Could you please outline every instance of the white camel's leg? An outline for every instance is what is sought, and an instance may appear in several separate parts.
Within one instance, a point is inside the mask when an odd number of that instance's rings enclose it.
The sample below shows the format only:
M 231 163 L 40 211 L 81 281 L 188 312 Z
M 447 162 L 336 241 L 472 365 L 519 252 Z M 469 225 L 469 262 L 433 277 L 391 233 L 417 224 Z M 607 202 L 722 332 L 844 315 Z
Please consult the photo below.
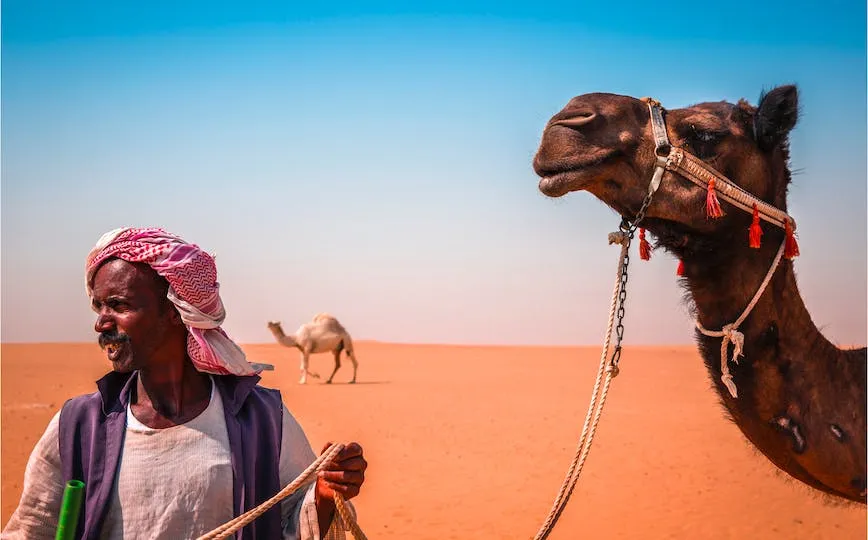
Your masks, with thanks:
M 334 376 L 340 367 L 341 366 L 340 359 L 341 349 L 339 348 L 334 351 L 334 363 L 335 363 L 333 371 L 326 382 L 327 384 L 331 384 Z
M 358 363 L 353 350 L 349 349 L 347 353 L 352 363 L 353 367 L 353 376 L 350 384 L 356 383 L 356 377 L 357 373 Z
M 309 355 L 305 352 L 301 352 L 301 363 L 300 367 L 301 373 L 299 384 L 306 384 L 306 380 L 308 372 Z
M 303 376 L 304 377 L 307 375 L 314 378 L 319 379 L 320 377 L 317 373 L 309 370 L 309 360 L 310 356 L 314 351 L 310 348 L 306 348 L 303 352 L 302 362 Z

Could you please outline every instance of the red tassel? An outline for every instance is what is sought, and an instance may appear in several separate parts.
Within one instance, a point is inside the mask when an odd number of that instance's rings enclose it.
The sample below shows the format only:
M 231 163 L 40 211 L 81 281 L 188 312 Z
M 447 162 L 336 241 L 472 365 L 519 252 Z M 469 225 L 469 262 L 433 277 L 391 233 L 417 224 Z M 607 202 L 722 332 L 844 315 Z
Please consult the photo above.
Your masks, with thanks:
M 676 272 L 678 276 L 683 276 L 684 274 L 684 265 L 683 260 L 679 260 L 679 263 Z
M 794 231 L 792 229 L 790 220 L 788 218 L 785 223 L 785 232 L 786 236 L 784 256 L 788 259 L 792 259 L 800 254 L 798 245 L 794 235 Z
M 706 203 L 706 212 L 709 217 L 718 218 L 723 216 L 723 213 L 716 195 L 715 185 L 716 183 L 713 177 L 708 184 Z
M 763 233 L 760 224 L 759 214 L 757 204 L 754 202 L 753 209 L 753 219 L 749 231 L 749 246 L 757 249 L 761 247 L 761 237 Z
M 643 260 L 650 260 L 651 249 L 650 245 L 646 239 L 646 232 L 644 228 L 640 228 L 639 233 L 639 238 L 640 242 L 639 246 L 640 258 Z

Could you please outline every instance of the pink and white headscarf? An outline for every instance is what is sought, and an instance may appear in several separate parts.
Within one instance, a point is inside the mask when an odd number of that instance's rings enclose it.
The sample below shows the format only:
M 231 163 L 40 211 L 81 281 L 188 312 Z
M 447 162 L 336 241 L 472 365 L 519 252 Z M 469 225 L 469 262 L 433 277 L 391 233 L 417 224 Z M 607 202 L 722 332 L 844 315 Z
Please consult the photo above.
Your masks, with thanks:
M 220 375 L 250 375 L 274 367 L 267 364 L 253 364 L 248 362 L 244 353 L 220 327 L 226 314 L 219 292 L 216 266 L 212 257 L 194 244 L 188 243 L 179 237 L 160 228 L 120 228 L 105 233 L 91 250 L 86 259 L 86 287 L 88 296 L 92 298 L 92 282 L 96 270 L 102 262 L 111 257 L 116 257 L 129 262 L 140 262 L 148 264 L 169 283 L 167 298 L 175 305 L 188 330 L 187 353 L 198 371 Z

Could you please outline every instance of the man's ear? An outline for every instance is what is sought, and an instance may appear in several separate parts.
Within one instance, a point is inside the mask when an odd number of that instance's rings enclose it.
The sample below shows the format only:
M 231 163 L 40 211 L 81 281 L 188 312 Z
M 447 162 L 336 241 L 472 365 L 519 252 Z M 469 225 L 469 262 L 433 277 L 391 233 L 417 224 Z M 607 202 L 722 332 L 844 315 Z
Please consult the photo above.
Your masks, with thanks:
M 787 85 L 777 87 L 768 92 L 761 95 L 760 100 L 754 120 L 754 126 L 757 142 L 761 149 L 768 151 L 782 143 L 796 124 L 798 117 L 798 91 L 796 85 Z
M 170 320 L 173 325 L 180 326 L 185 326 L 180 314 L 173 304 L 170 301 L 168 307 Z

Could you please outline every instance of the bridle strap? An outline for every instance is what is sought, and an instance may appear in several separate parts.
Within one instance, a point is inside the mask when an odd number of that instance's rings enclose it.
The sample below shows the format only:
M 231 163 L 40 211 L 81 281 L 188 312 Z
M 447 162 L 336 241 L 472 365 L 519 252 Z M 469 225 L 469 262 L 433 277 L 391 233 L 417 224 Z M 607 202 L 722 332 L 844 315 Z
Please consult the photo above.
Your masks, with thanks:
M 642 98 L 648 105 L 650 110 L 652 127 L 654 136 L 655 148 L 656 155 L 662 157 L 666 157 L 669 153 L 672 147 L 667 134 L 664 120 L 662 114 L 662 107 L 660 103 L 652 98 Z
M 762 200 L 740 187 L 721 173 L 697 157 L 681 148 L 672 145 L 668 138 L 661 104 L 653 98 L 646 97 L 641 100 L 646 102 L 649 108 L 657 161 L 648 192 L 653 193 L 658 189 L 661 182 L 664 169 L 675 173 L 703 188 L 707 188 L 713 178 L 715 182 L 715 187 L 720 197 L 735 206 L 751 214 L 755 204 L 760 218 L 778 227 L 784 229 L 788 220 L 793 231 L 796 227 L 795 220 L 785 212 Z
M 795 229 L 795 221 L 786 213 L 751 194 L 730 180 L 725 176 L 703 161 L 680 148 L 673 148 L 667 167 L 667 169 L 672 171 L 702 187 L 707 187 L 713 177 L 715 181 L 715 187 L 719 196 L 733 205 L 749 213 L 753 212 L 753 205 L 757 206 L 758 213 L 760 218 L 783 229 L 786 225 L 786 221 L 790 221 L 791 228 Z
M 662 116 L 662 108 L 659 102 L 649 97 L 641 99 L 648 104 L 651 116 L 651 120 L 655 146 L 655 153 L 657 157 L 657 161 L 651 181 L 649 184 L 648 196 L 651 197 L 659 187 L 664 173 L 668 165 L 668 156 L 671 152 L 672 146 L 670 142 L 666 131 L 665 122 Z

